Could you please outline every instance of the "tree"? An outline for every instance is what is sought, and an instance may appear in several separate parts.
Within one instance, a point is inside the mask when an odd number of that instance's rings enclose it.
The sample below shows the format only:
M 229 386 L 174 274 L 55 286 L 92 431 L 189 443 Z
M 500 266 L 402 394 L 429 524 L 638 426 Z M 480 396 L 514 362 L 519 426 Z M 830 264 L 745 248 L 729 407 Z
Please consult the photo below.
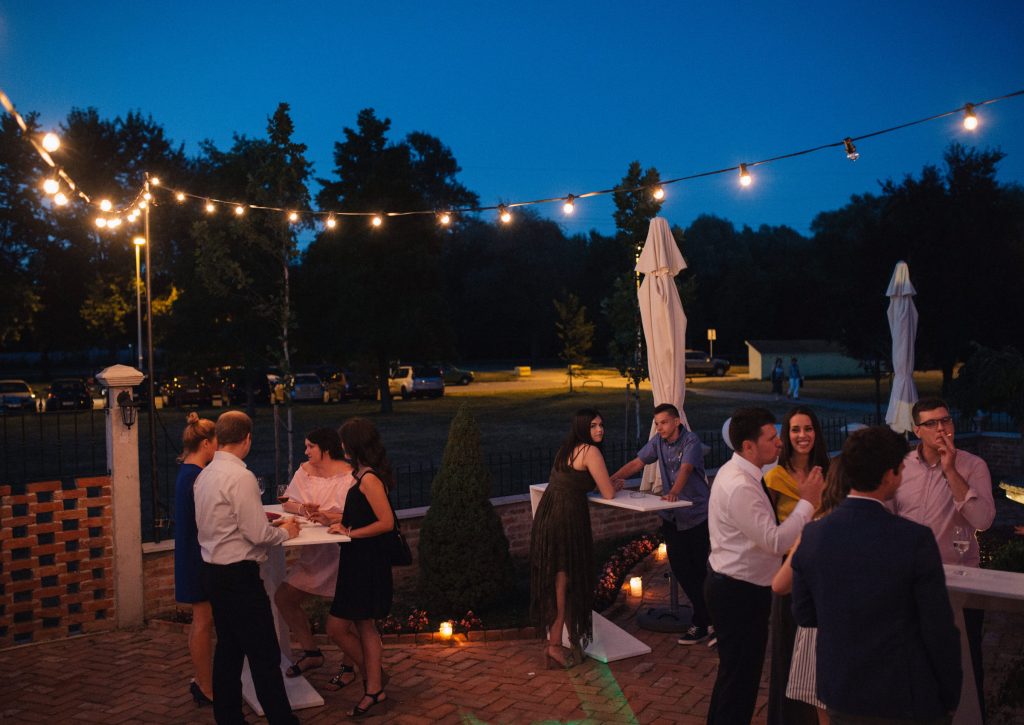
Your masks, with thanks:
M 959 370 L 953 389 L 953 397 L 962 414 L 969 417 L 979 411 L 1008 413 L 1020 431 L 1024 434 L 1024 356 L 1012 346 L 997 350 L 976 345 L 973 353 Z
M 513 581 L 509 544 L 500 519 L 490 502 L 491 474 L 483 459 L 478 426 L 467 405 L 463 403 L 452 422 L 441 466 L 432 484 L 431 504 L 421 525 L 419 543 L 419 588 L 428 609 L 442 616 L 458 616 L 470 609 L 479 611 L 507 596 Z
M 577 367 L 582 367 L 590 361 L 589 354 L 593 341 L 594 325 L 587 320 L 586 309 L 575 294 L 569 293 L 564 301 L 552 300 L 558 316 L 555 327 L 562 346 L 559 358 L 566 363 L 569 377 L 569 391 L 573 393 L 573 378 Z

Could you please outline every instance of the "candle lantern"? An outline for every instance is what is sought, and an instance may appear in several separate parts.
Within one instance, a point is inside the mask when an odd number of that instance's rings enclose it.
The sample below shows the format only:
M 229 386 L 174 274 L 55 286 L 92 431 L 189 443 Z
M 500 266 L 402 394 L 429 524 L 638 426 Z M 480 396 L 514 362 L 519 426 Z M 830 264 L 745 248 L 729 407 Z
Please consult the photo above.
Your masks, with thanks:
M 667 543 L 661 543 L 658 547 L 656 557 L 658 561 L 664 561 L 667 557 Z
M 629 583 L 630 595 L 634 597 L 642 597 L 642 577 L 631 577 Z
M 453 631 L 453 626 L 451 621 L 445 621 L 440 623 L 439 629 L 439 633 L 444 639 L 448 639 L 452 637 Z

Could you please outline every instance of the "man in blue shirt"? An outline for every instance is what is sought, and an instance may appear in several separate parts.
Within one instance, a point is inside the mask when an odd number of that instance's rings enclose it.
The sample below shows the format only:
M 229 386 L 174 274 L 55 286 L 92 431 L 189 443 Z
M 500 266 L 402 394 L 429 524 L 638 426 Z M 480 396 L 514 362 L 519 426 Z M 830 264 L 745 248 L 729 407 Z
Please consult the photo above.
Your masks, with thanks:
M 662 519 L 662 530 L 672 571 L 693 606 L 692 624 L 679 640 L 679 644 L 694 644 L 707 638 L 713 631 L 703 592 L 710 545 L 707 518 L 709 490 L 703 462 L 703 445 L 698 435 L 682 426 L 677 408 L 669 403 L 655 407 L 654 421 L 656 433 L 631 461 L 614 473 L 611 478 L 616 483 L 636 475 L 648 464 L 658 462 L 664 490 L 669 489 L 662 497 L 666 501 L 689 500 L 693 505 L 659 512 Z

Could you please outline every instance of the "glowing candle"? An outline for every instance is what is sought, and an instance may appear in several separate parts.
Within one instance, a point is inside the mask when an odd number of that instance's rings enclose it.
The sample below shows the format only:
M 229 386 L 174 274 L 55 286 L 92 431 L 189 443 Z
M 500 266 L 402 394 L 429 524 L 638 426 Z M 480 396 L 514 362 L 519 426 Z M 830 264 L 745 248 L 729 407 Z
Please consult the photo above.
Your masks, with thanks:
M 440 623 L 439 629 L 439 633 L 444 639 L 448 639 L 452 637 L 453 631 L 452 621 L 445 621 Z
M 631 577 L 629 583 L 630 595 L 634 597 L 642 597 L 642 577 Z

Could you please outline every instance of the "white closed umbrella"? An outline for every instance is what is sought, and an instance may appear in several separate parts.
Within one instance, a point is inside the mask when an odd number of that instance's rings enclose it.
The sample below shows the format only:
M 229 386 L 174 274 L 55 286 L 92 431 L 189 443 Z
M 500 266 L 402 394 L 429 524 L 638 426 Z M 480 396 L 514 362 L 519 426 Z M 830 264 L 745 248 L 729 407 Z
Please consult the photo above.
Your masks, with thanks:
M 900 260 L 896 265 L 886 293 L 890 300 L 887 313 L 892 340 L 893 385 L 885 421 L 895 432 L 902 433 L 910 431 L 913 425 L 912 408 L 919 397 L 913 379 L 918 314 L 913 299 L 916 291 L 911 282 L 908 265 Z
M 686 319 L 675 283 L 675 276 L 687 266 L 673 237 L 667 220 L 656 216 L 650 223 L 649 232 L 635 270 L 645 276 L 637 294 L 647 349 L 648 369 L 653 391 L 654 404 L 672 403 L 679 411 L 682 422 L 689 428 L 683 407 L 685 395 L 685 349 Z M 661 490 L 662 484 L 657 463 L 646 466 L 640 487 L 645 490 Z M 655 433 L 652 422 L 651 436 Z

